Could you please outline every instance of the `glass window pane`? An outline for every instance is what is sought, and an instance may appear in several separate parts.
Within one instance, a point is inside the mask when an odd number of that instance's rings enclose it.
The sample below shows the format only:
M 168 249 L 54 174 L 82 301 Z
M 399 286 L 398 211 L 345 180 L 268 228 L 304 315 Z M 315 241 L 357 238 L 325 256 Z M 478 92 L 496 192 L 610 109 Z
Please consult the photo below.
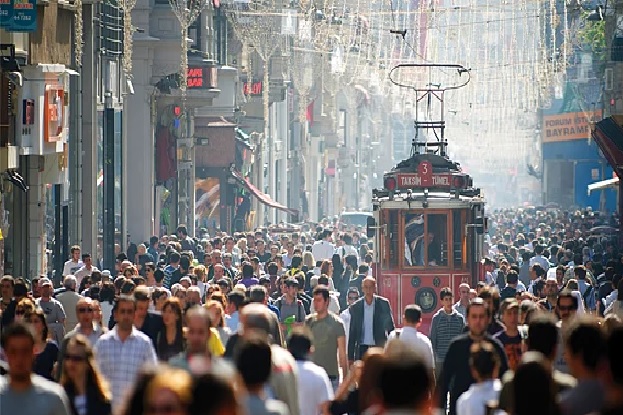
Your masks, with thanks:
M 425 216 L 420 213 L 406 213 L 405 218 L 404 232 L 405 236 L 405 259 L 404 264 L 407 266 L 424 266 L 426 262 L 425 259 L 424 236 L 425 228 Z
M 448 251 L 447 228 L 447 214 L 429 214 L 427 217 L 427 246 L 426 244 L 427 262 L 427 266 L 448 266 Z

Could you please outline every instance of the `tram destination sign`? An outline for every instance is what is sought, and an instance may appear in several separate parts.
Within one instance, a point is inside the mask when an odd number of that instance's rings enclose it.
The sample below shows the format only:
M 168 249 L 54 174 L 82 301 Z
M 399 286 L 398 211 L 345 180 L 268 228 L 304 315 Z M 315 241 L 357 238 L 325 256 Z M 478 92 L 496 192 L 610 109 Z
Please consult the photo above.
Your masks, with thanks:
M 450 173 L 435 173 L 428 175 L 424 174 L 424 175 L 416 173 L 398 173 L 396 176 L 397 188 L 407 189 L 408 188 L 451 188 L 453 183 L 453 175 Z

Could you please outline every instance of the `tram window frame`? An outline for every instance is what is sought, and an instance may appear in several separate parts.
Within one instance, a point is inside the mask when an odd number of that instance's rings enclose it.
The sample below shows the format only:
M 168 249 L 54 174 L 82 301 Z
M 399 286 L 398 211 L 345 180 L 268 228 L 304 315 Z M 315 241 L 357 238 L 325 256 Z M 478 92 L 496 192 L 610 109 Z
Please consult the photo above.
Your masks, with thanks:
M 390 210 L 387 214 L 388 231 L 386 247 L 388 245 L 388 265 L 393 268 L 399 266 L 401 258 L 399 251 L 401 236 L 400 228 L 401 222 L 400 220 L 401 216 L 397 210 Z
M 401 255 L 402 263 L 404 268 L 420 268 L 449 269 L 452 262 L 452 251 L 450 248 L 452 245 L 452 239 L 453 235 L 449 232 L 449 221 L 451 217 L 450 210 L 443 210 L 434 212 L 420 211 L 404 211 L 401 217 L 402 239 L 404 246 Z M 435 236 L 439 244 L 441 259 L 445 258 L 441 264 L 430 265 L 428 248 L 428 244 L 424 245 L 424 256 L 425 260 L 423 265 L 413 265 L 406 259 L 410 251 L 408 239 L 412 239 L 411 243 L 415 242 L 414 238 L 417 233 L 422 233 L 420 237 L 429 234 L 430 217 L 441 217 L 445 218 L 444 225 L 442 232 L 436 231 Z M 407 237 L 407 224 L 412 221 L 416 221 L 410 225 L 418 228 Z M 441 245 L 446 246 L 443 250 Z M 442 239 L 440 234 L 444 234 Z M 423 219 L 421 223 L 418 220 Z M 444 251 L 446 255 L 443 256 Z
M 452 210 L 452 217 L 453 224 L 452 229 L 452 250 L 453 268 L 456 270 L 463 270 L 466 266 L 467 262 L 466 253 L 466 239 L 465 228 L 467 221 L 467 215 L 465 210 Z

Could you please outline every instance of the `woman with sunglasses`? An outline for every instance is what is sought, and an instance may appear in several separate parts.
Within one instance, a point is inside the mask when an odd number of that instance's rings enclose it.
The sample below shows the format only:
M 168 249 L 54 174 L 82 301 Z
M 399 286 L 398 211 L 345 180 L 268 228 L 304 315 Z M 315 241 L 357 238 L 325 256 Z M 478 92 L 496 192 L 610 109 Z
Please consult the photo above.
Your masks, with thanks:
M 34 350 L 36 355 L 33 367 L 33 372 L 49 380 L 53 380 L 53 374 L 55 365 L 58 359 L 59 349 L 56 342 L 48 338 L 49 331 L 44 312 L 38 309 L 29 316 L 29 321 L 35 332 L 35 345 Z
M 63 374 L 60 382 L 65 390 L 70 401 L 73 415 L 109 415 L 111 411 L 111 402 L 109 390 L 95 363 L 93 351 L 86 337 L 78 333 L 69 340 L 63 363 Z

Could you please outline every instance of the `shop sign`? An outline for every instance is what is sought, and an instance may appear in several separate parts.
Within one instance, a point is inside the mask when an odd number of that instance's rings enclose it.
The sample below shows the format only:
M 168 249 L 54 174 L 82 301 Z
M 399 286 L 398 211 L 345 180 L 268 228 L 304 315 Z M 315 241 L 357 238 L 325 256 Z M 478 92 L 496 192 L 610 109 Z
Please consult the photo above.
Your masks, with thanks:
M 263 90 L 262 81 L 257 81 L 259 82 L 251 82 L 253 83 L 245 82 L 243 85 L 243 93 L 246 95 L 261 95 Z
M 543 116 L 542 131 L 542 139 L 543 143 L 568 141 L 573 140 L 588 139 L 591 134 L 591 124 L 600 120 L 602 114 L 601 110 L 587 112 L 578 112 L 549 115 Z
M 34 32 L 37 28 L 37 15 L 36 0 L 12 0 L 13 5 L 12 18 L 11 23 L 8 29 L 14 32 Z
M 64 122 L 65 114 L 65 93 L 62 86 L 54 85 L 46 85 L 44 96 L 44 138 L 45 142 L 54 142 L 61 141 L 63 137 Z

